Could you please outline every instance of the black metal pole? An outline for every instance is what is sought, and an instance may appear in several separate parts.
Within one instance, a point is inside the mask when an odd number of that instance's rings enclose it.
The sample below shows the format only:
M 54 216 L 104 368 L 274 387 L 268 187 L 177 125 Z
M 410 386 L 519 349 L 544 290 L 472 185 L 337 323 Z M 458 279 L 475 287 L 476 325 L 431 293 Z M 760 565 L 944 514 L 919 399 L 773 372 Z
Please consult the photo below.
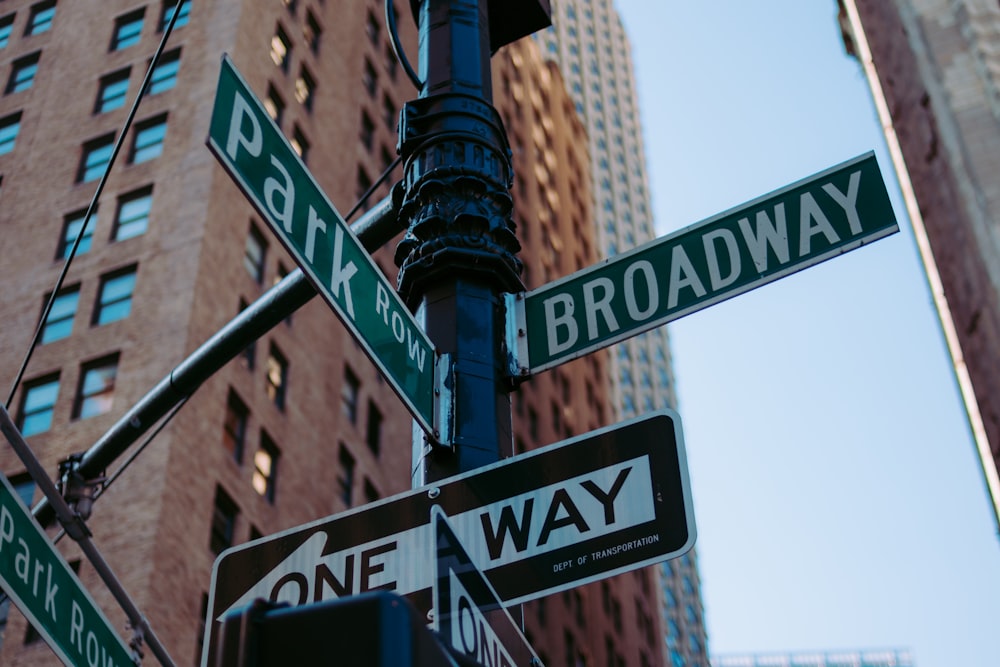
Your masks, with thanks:
M 404 199 L 399 216 L 409 227 L 396 252 L 400 291 L 441 353 L 451 355 L 453 366 L 454 426 L 452 447 L 432 447 L 415 428 L 414 432 L 412 484 L 418 486 L 486 465 L 513 454 L 509 388 L 505 368 L 505 317 L 501 293 L 521 290 L 519 244 L 513 232 L 510 149 L 500 118 L 491 104 L 489 0 L 421 0 L 417 10 L 422 88 L 418 99 L 405 105 L 401 116 L 399 144 L 404 163 Z

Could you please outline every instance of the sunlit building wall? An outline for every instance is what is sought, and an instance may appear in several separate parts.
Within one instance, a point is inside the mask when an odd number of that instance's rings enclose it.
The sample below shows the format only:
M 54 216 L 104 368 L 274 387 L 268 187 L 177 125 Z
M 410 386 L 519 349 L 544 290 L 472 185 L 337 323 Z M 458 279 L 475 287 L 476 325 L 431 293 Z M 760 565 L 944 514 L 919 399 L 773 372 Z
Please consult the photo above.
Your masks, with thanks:
M 713 656 L 712 661 L 713 667 L 915 667 L 911 654 L 907 650 L 890 649 L 888 650 L 820 652 L 778 653 Z
M 997 226 L 1000 216 L 1000 62 L 1000 4 L 992 0 L 956 0 L 948 3 L 910 0 L 841 0 L 840 15 L 847 50 L 857 56 L 870 85 L 948 345 L 999 529 L 1000 523 L 1000 373 L 1000 237 Z

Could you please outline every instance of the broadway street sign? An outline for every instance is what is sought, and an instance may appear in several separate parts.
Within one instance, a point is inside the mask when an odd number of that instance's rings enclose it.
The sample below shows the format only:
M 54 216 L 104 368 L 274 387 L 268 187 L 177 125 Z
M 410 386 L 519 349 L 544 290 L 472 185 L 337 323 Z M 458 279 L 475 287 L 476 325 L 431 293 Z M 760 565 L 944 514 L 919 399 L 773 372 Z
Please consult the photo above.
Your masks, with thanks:
M 430 519 L 432 506 L 440 505 L 475 565 L 485 574 L 506 606 L 527 601 L 684 554 L 695 542 L 695 527 L 679 418 L 671 411 L 661 411 L 630 422 L 594 432 L 384 500 L 227 550 L 217 559 L 213 570 L 206 635 L 206 664 L 212 664 L 214 644 L 223 615 L 260 597 L 297 605 L 386 588 L 411 599 L 422 614 L 431 609 L 436 563 L 431 559 L 435 536 Z
M 514 316 L 508 327 L 511 349 L 517 351 L 512 372 L 518 375 L 534 374 L 661 325 L 896 232 L 898 228 L 874 154 L 869 153 L 708 219 L 527 293 L 508 295 L 508 312 Z
M 39 527 L 4 475 L 0 476 L 0 585 L 65 665 L 94 665 L 121 667 L 134 664 L 129 650 L 63 558 Z
M 223 59 L 207 144 L 320 293 L 346 325 L 427 433 L 434 433 L 435 348 L 306 167 L 227 57 Z

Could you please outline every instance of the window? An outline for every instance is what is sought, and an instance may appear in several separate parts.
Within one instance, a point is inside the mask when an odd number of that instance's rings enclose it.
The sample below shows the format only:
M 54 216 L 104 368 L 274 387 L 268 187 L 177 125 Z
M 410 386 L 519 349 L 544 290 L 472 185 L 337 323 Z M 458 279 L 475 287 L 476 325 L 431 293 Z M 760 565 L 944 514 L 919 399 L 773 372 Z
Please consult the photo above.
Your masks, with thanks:
M 118 354 L 113 355 L 85 364 L 81 367 L 80 379 L 74 403 L 73 419 L 83 419 L 109 412 L 113 402 L 115 382 L 118 364 Z
M 340 497 L 343 503 L 348 507 L 352 507 L 352 502 L 355 473 L 355 459 L 347 449 L 345 445 L 341 442 L 339 453 L 339 462 L 341 470 L 339 480 L 341 494 Z
M 663 589 L 665 604 L 668 608 L 674 608 L 677 606 L 677 602 L 676 597 L 672 589 L 666 587 Z
M 86 182 L 100 178 L 109 164 L 114 144 L 114 134 L 109 134 L 84 144 L 81 161 L 77 176 L 77 182 Z
M 27 508 L 31 508 L 36 485 L 34 480 L 29 473 L 25 472 L 19 474 L 10 476 L 8 480 L 13 488 L 16 495 Z
M 59 377 L 58 373 L 24 383 L 17 425 L 23 436 L 27 437 L 50 429 L 59 387 Z
M 5 48 L 9 42 L 10 37 L 12 32 L 12 28 L 15 15 L 16 14 L 12 13 L 0 18 L 0 49 Z
M 582 597 L 578 589 L 571 590 L 572 605 L 575 619 L 577 624 L 582 627 L 586 625 L 585 617 L 583 611 L 583 606 Z
M 380 494 L 372 482 L 366 478 L 364 482 L 364 491 L 366 503 L 374 503 L 380 499 Z
M 310 145 L 309 141 L 305 137 L 301 129 L 296 125 L 293 129 L 292 135 L 290 143 L 294 151 L 299 155 L 303 162 L 307 161 Z
M 318 54 L 320 38 L 322 30 L 317 20 L 311 11 L 307 10 L 304 24 L 303 25 L 303 38 L 308 47 L 314 54 Z
M 370 97 L 374 98 L 377 86 L 377 74 L 370 61 L 366 57 L 364 72 L 362 79 L 363 86 Z
M 125 195 L 119 198 L 113 238 L 114 241 L 121 241 L 141 235 L 147 232 L 151 207 L 152 187 L 150 186 Z
M 685 617 L 689 625 L 697 624 L 698 620 L 697 614 L 691 604 L 687 604 L 685 607 Z
M 280 95 L 272 85 L 268 85 L 268 93 L 264 101 L 264 107 L 276 124 L 280 125 L 285 107 L 285 103 Z
M 371 43 L 377 47 L 380 33 L 380 26 L 373 12 L 369 10 L 367 14 L 366 25 L 366 33 Z
M 394 130 L 396 126 L 397 118 L 397 109 L 393 101 L 388 95 L 383 95 L 383 120 L 387 128 Z
M 85 225 L 86 210 L 77 211 L 68 215 L 64 218 L 63 228 L 56 254 L 56 259 L 67 259 L 74 245 L 82 230 L 83 235 L 77 247 L 76 254 L 80 255 L 86 253 L 90 248 L 94 228 L 97 224 L 96 209 L 89 222 Z
M 167 125 L 166 116 L 164 115 L 137 124 L 130 156 L 129 162 L 133 164 L 141 163 L 157 157 L 162 153 Z
M 297 101 L 305 107 L 308 111 L 312 111 L 316 85 L 314 77 L 310 73 L 307 68 L 303 65 L 300 70 L 300 74 L 295 83 L 295 96 Z
M 102 77 L 99 83 L 99 89 L 97 99 L 95 104 L 94 113 L 104 113 L 124 106 L 126 101 L 126 95 L 129 83 L 130 68 L 126 68 Z
M 35 52 L 19 59 L 13 62 L 10 76 L 5 89 L 5 94 L 10 94 L 26 90 L 31 88 L 38 68 L 38 64 L 40 56 L 40 52 Z
M 191 3 L 190 0 L 164 0 L 163 9 L 159 26 L 159 31 L 164 30 L 172 18 L 179 1 L 180 3 L 180 10 L 176 21 L 173 27 L 178 28 L 188 23 Z
M 271 40 L 271 48 L 270 52 L 271 58 L 275 65 L 279 67 L 282 71 L 287 73 L 291 56 L 291 43 L 286 33 L 279 24 L 276 28 L 275 34 Z
M 279 450 L 266 432 L 261 431 L 260 447 L 254 455 L 254 470 L 251 483 L 256 492 L 271 504 L 275 503 L 277 469 L 278 469 Z
M 136 266 L 123 269 L 102 277 L 92 323 L 95 327 L 126 318 L 130 312 L 136 278 Z
M 226 549 L 233 545 L 234 532 L 238 512 L 238 508 L 233 500 L 221 487 L 217 486 L 215 496 L 210 535 L 210 549 L 216 556 Z
M 227 401 L 223 432 L 223 445 L 237 463 L 242 463 L 246 431 L 249 414 L 249 410 L 234 390 L 230 389 Z
M 140 41 L 145 9 L 140 9 L 118 17 L 115 21 L 114 31 L 110 47 L 111 51 L 121 50 L 137 43 Z
M 179 69 L 179 61 L 181 53 L 180 48 L 176 50 L 163 54 L 152 73 L 148 91 L 151 96 L 168 90 L 175 86 Z
M 369 400 L 368 407 L 368 415 L 366 437 L 366 441 L 369 448 L 376 456 L 380 454 L 380 446 L 382 431 L 383 415 L 377 406 L 374 401 Z
M 65 289 L 56 295 L 43 328 L 40 341 L 42 345 L 68 337 L 72 331 L 73 322 L 79 300 L 80 286 L 76 285 Z
M 360 138 L 362 143 L 366 149 L 371 150 L 373 145 L 374 131 L 374 124 L 367 112 L 362 109 L 362 114 Z
M 255 367 L 256 353 L 256 340 L 250 342 L 246 348 L 241 352 L 240 357 L 248 370 L 252 371 Z M 242 298 L 239 299 L 239 312 L 245 311 L 249 304 Z
M 264 268 L 267 245 L 261 233 L 255 224 L 251 223 L 246 243 L 243 261 L 245 267 L 251 276 L 258 284 L 262 283 L 264 275 Z
M 55 0 L 46 0 L 48 1 L 38 3 L 32 6 L 25 34 L 27 36 L 43 33 L 50 29 L 53 21 L 56 9 L 55 4 Z
M 564 638 L 566 661 L 567 667 L 578 667 L 577 660 L 576 662 L 577 652 L 575 639 L 571 632 L 564 630 Z
M 20 124 L 21 113 L 19 112 L 0 119 L 0 156 L 13 151 Z
M 279 409 L 284 410 L 286 400 L 287 388 L 288 362 L 276 346 L 272 342 L 267 363 L 267 393 L 268 397 Z
M 344 377 L 342 388 L 342 410 L 343 414 L 351 424 L 357 424 L 358 398 L 360 383 L 356 375 L 349 367 L 345 366 Z
M 397 76 L 398 68 L 398 60 L 391 46 L 386 45 L 385 50 L 385 67 L 391 80 L 395 81 Z
M 273 286 L 277 285 L 289 275 L 289 270 L 285 267 L 283 263 L 279 261 L 277 265 L 275 277 L 273 281 Z M 292 326 L 293 320 L 293 314 L 289 313 L 284 319 L 284 323 L 288 326 Z

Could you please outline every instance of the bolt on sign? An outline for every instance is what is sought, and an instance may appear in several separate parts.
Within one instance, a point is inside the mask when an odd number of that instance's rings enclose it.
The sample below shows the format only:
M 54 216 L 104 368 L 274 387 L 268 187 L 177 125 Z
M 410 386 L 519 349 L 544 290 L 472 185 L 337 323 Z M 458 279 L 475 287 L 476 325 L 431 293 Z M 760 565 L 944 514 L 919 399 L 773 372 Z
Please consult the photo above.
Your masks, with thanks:
M 516 354 L 512 371 L 518 375 L 534 374 L 615 343 L 899 231 L 874 153 L 868 153 L 696 224 L 529 292 L 506 297 L 513 323 L 508 326 L 509 343 Z
M 373 361 L 427 433 L 435 433 L 434 391 L 437 355 L 434 346 L 303 163 L 227 56 L 223 58 L 207 144 L 316 288 Z

